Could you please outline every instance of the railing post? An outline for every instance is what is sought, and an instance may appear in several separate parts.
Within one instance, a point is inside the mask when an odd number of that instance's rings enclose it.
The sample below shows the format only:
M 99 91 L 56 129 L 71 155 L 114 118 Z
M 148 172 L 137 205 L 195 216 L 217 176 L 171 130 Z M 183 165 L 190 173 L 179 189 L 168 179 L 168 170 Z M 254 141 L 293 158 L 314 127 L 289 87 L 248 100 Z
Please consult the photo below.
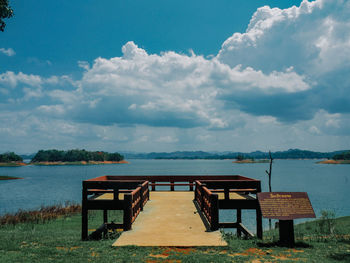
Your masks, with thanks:
M 201 198 L 200 196 L 201 200 L 201 211 L 203 211 L 204 207 L 204 193 L 205 191 L 204 190 L 205 184 L 202 184 L 200 188 L 201 194 Z
M 214 231 L 219 229 L 219 212 L 218 199 L 218 195 L 216 194 L 211 194 L 210 197 L 210 204 L 211 204 L 210 208 L 211 212 L 210 211 L 211 217 L 211 230 Z
M 147 191 L 148 189 L 147 194 L 147 200 L 148 202 L 150 198 L 149 187 L 149 181 L 147 181 Z
M 154 180 L 153 182 L 150 182 L 153 184 L 152 187 L 152 191 L 155 191 L 156 189 L 154 184 L 155 184 Z
M 144 189 L 142 185 L 142 184 L 139 185 L 140 189 L 140 205 L 141 211 L 143 211 L 143 207 L 144 195 Z
M 170 190 L 173 191 L 174 191 L 174 181 L 169 182 L 171 183 L 171 185 Z
M 189 190 L 192 191 L 193 191 L 193 181 L 188 182 L 190 183 Z
M 194 200 L 196 200 L 198 204 L 197 197 L 198 199 L 198 195 L 197 191 L 199 190 L 198 187 L 198 183 L 196 180 L 195 185 L 194 196 Z
M 123 227 L 124 231 L 127 231 L 131 229 L 132 221 L 132 212 L 133 214 L 132 207 L 132 195 L 129 193 L 124 195 L 124 208 L 123 223 Z
M 85 183 L 86 182 L 83 182 L 82 193 L 82 231 L 81 236 L 82 240 L 87 240 L 88 236 L 88 217 L 87 200 L 87 187 Z

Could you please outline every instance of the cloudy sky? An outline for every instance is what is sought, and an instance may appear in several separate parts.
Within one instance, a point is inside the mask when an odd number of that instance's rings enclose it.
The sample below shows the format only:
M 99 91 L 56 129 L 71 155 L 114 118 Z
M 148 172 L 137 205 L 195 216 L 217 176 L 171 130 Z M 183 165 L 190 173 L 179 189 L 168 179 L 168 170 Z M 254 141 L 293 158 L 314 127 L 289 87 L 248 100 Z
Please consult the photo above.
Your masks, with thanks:
M 286 150 L 290 148 L 298 148 L 319 151 L 350 149 L 350 0 L 288 0 L 284 1 L 268 0 L 235 1 L 229 0 L 166 0 L 133 1 L 99 0 L 52 1 L 42 0 L 11 0 L 15 16 L 7 21 L 5 32 L 0 32 L 0 152 L 10 151 L 29 153 L 42 149 L 60 149 L 83 148 L 90 150 L 149 152 L 187 150 L 222 151 Z

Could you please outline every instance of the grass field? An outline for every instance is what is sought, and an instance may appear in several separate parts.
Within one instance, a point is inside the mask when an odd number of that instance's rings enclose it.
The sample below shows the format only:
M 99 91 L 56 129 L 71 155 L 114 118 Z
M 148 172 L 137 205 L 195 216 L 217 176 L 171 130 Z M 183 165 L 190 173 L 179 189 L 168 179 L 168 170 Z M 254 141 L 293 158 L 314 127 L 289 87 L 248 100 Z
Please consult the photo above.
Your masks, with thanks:
M 25 223 L 5 224 L 0 227 L 0 262 L 252 262 L 256 263 L 267 262 L 350 262 L 350 217 L 343 217 L 335 220 L 326 217 L 322 220 L 297 225 L 295 230 L 297 246 L 294 248 L 278 247 L 275 242 L 278 238 L 276 231 L 267 232 L 263 241 L 255 239 L 247 240 L 239 239 L 230 234 L 224 234 L 223 238 L 227 240 L 229 246 L 220 248 L 202 247 L 198 248 L 148 247 L 136 247 L 132 246 L 116 248 L 111 246 L 120 233 L 111 233 L 109 238 L 97 241 L 80 241 L 81 227 L 81 218 L 79 214 L 61 216 L 56 219 L 47 220 L 44 224 L 31 222 Z M 92 211 L 89 215 L 89 228 L 96 228 L 102 223 L 102 211 Z M 122 214 L 118 211 L 111 211 L 108 217 L 116 222 L 120 221 Z

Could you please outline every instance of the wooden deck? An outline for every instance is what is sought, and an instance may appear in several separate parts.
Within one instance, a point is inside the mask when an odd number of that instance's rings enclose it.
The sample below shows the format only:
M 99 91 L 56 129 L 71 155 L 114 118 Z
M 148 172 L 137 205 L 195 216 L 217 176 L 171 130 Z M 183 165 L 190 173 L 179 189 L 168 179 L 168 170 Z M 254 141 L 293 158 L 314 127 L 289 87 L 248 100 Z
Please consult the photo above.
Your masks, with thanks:
M 143 212 L 139 214 L 132 226 L 132 230 L 124 232 L 121 235 L 112 246 L 124 246 L 128 245 L 145 246 L 178 246 L 182 247 L 203 246 L 227 246 L 227 244 L 222 238 L 221 234 L 218 230 L 211 232 L 207 230 L 193 201 L 194 196 L 193 192 L 150 192 L 150 199 L 144 208 Z

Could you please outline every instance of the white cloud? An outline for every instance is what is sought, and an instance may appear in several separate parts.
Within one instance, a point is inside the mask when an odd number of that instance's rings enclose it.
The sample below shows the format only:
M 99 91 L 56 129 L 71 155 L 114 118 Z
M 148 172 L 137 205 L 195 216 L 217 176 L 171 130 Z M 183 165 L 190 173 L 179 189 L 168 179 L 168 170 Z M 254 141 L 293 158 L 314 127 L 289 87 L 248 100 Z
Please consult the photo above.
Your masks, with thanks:
M 295 73 L 291 67 L 282 72 L 274 71 L 267 74 L 249 67 L 243 69 L 239 64 L 232 69 L 215 58 L 207 59 L 192 53 L 190 56 L 173 52 L 166 52 L 159 54 L 149 54 L 132 42 L 128 42 L 122 48 L 123 56 L 109 59 L 97 58 L 90 68 L 86 67 L 82 78 L 78 83 L 79 88 L 75 93 L 67 94 L 69 100 L 62 98 L 62 102 L 68 106 L 72 106 L 70 100 L 79 95 L 79 101 L 75 100 L 75 105 L 71 107 L 74 114 L 69 115 L 79 121 L 108 125 L 115 123 L 128 125 L 141 124 L 153 126 L 176 127 L 190 128 L 188 127 L 206 126 L 210 128 L 230 128 L 228 113 L 224 110 L 227 99 L 235 95 L 244 96 L 251 93 L 267 95 L 272 94 L 289 94 L 307 90 L 311 88 L 302 76 Z M 50 94 L 58 99 L 61 97 L 56 94 Z M 115 114 L 103 114 L 103 112 L 115 112 Z
M 4 48 L 0 48 L 0 53 L 2 53 L 6 55 L 6 56 L 10 56 L 10 57 L 15 55 L 16 54 L 14 50 L 11 48 L 6 49 Z
M 17 74 L 11 71 L 7 71 L 7 72 L 0 74 L 0 85 L 7 85 L 5 86 L 15 87 L 19 84 L 23 84 L 31 86 L 40 86 L 42 83 L 42 79 L 40 76 L 31 74 L 25 74 L 21 72 Z

